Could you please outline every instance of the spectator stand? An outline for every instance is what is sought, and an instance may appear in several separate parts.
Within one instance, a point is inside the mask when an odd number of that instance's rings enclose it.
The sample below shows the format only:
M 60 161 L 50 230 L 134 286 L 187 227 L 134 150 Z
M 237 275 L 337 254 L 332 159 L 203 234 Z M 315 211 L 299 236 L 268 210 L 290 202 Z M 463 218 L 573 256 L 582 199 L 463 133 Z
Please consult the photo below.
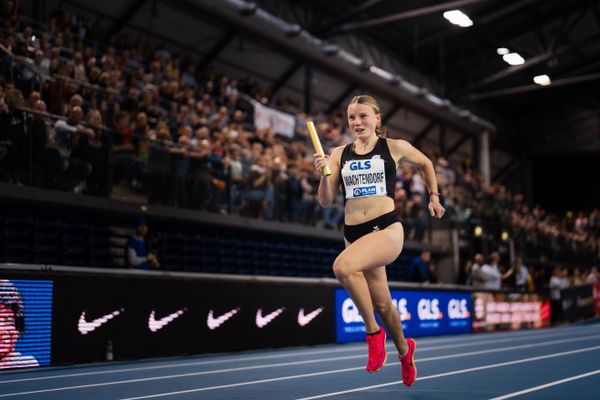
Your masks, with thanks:
M 84 197 L 74 194 L 0 184 L 3 191 L 0 219 L 3 223 L 1 231 L 2 259 L 6 262 L 63 265 L 87 265 L 104 268 L 123 267 L 123 250 L 126 240 L 133 231 L 135 222 L 131 215 L 143 215 L 147 218 L 150 231 L 149 246 L 156 251 L 162 269 L 171 271 L 306 277 L 333 277 L 331 266 L 342 246 L 339 232 L 266 221 L 158 206 L 148 206 L 144 212 L 135 204 L 99 198 Z M 400 258 L 387 269 L 391 280 L 403 281 L 406 267 L 424 246 L 408 240 Z M 431 249 L 435 259 L 442 260 L 450 254 L 449 249 L 437 246 L 425 246 Z

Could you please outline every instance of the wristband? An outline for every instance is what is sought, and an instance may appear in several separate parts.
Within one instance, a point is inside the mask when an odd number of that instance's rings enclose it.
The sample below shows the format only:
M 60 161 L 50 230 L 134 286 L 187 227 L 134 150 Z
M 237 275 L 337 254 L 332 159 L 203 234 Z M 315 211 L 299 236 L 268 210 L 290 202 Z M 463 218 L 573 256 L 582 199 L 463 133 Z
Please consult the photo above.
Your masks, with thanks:
M 429 195 L 432 196 L 437 196 L 439 199 L 440 195 L 439 192 L 430 192 Z

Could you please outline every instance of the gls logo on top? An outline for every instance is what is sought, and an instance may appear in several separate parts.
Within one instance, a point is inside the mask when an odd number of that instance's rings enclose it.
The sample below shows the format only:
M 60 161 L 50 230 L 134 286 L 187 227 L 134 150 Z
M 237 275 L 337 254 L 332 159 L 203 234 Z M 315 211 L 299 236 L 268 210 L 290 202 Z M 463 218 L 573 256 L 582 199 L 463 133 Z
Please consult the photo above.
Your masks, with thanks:
M 370 160 L 367 160 L 363 161 L 352 161 L 349 165 L 349 169 L 353 171 L 364 170 L 366 170 L 371 168 L 371 162 Z

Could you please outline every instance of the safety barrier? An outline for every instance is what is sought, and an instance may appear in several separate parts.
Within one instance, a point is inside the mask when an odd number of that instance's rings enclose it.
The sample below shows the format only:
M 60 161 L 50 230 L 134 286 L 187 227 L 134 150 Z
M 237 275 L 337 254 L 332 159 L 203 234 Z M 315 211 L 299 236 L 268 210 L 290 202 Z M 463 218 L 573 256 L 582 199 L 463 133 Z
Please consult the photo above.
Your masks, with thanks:
M 51 348 L 51 360 L 38 365 L 59 365 L 90 362 L 205 353 L 364 340 L 364 327 L 359 313 L 347 294 L 334 279 L 146 271 L 98 268 L 85 268 L 39 265 L 0 264 L 0 277 L 9 287 L 15 287 L 22 299 L 21 313 L 24 317 L 24 328 L 14 338 L 22 356 L 36 357 Z M 400 312 L 407 336 L 425 336 L 547 326 L 550 320 L 549 305 L 533 294 L 473 291 L 467 287 L 455 285 L 421 285 L 399 282 L 391 282 L 393 304 Z M 48 334 L 33 347 L 31 335 L 45 330 Z M 1 301 L 17 296 L 13 291 L 10 297 L 2 285 Z M 6 363 L 4 367 L 17 367 Z

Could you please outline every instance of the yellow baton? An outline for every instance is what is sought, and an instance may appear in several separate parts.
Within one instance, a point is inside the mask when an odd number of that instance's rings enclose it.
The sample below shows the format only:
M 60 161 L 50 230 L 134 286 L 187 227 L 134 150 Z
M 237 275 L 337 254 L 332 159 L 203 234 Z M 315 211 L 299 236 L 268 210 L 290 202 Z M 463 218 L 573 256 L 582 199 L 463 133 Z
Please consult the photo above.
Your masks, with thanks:
M 315 152 L 322 156 L 324 155 L 324 152 L 317 132 L 314 125 L 313 121 L 307 121 L 306 123 L 311 139 Z M 326 166 L 322 168 L 322 172 L 323 176 L 327 176 L 331 175 L 330 167 Z

